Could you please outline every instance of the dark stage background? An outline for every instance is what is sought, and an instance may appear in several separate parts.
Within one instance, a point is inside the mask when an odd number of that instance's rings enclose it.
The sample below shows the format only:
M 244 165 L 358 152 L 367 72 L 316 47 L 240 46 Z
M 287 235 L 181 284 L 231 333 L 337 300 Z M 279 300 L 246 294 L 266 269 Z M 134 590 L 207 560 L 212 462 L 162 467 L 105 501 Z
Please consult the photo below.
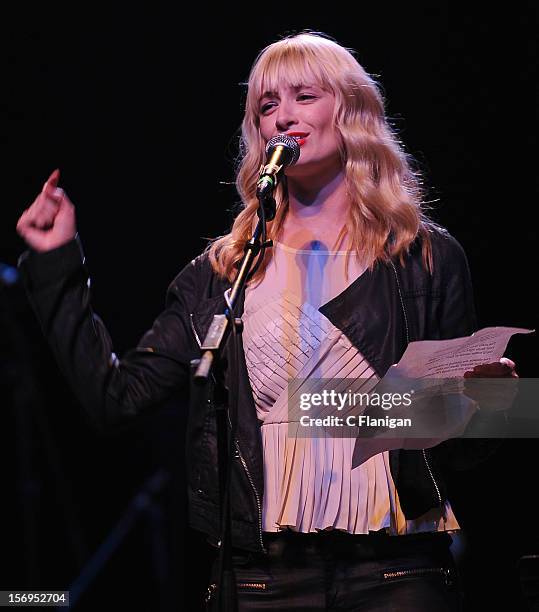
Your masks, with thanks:
M 481 325 L 536 327 L 536 227 L 532 219 L 537 198 L 534 120 L 537 104 L 535 82 L 537 20 L 531 2 L 507 5 L 501 15 L 471 4 L 464 11 L 453 5 L 426 2 L 398 8 L 332 3 L 330 9 L 249 6 L 243 15 L 206 6 L 181 10 L 129 8 L 121 10 L 85 4 L 70 15 L 52 4 L 38 10 L 28 7 L 2 22 L 2 142 L 4 151 L 0 261 L 14 266 L 24 246 L 14 230 L 19 214 L 31 203 L 53 168 L 61 168 L 61 183 L 77 207 L 79 229 L 92 275 L 94 307 L 109 327 L 118 354 L 133 346 L 163 307 L 166 287 L 179 270 L 205 247 L 205 238 L 226 231 L 237 196 L 231 184 L 243 101 L 243 83 L 257 51 L 287 32 L 308 28 L 324 31 L 355 50 L 367 71 L 379 75 L 387 97 L 388 110 L 409 151 L 422 163 L 434 203 L 433 215 L 462 243 L 469 257 Z M 81 597 L 75 610 L 122 609 L 153 611 L 198 608 L 196 602 L 204 588 L 208 557 L 203 538 L 186 528 L 183 464 L 185 409 L 180 396 L 122 430 L 101 437 L 92 428 L 58 371 L 20 288 L 0 288 L 0 339 L 2 508 L 0 589 L 67 589 L 130 506 L 148 478 L 163 468 L 171 479 L 154 497 L 152 511 L 141 511 Z M 506 441 L 497 454 L 479 468 L 451 476 L 452 504 L 469 541 L 462 567 L 470 610 L 503 608 L 524 609 L 516 563 L 523 554 L 539 553 L 538 515 L 535 501 L 539 440 Z M 522 376 L 537 377 L 536 337 L 514 337 L 508 351 Z

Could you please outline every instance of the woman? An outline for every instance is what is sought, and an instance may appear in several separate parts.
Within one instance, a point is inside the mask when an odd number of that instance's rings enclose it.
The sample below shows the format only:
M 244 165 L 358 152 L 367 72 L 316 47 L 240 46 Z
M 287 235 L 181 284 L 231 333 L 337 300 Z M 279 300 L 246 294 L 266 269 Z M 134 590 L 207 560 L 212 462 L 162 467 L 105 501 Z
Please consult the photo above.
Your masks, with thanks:
M 408 341 L 466 336 L 476 329 L 468 265 L 461 247 L 446 231 L 430 222 L 422 212 L 420 181 L 386 120 L 379 88 L 347 50 L 326 37 L 306 32 L 278 41 L 262 51 L 251 70 L 242 134 L 242 156 L 236 183 L 244 205 L 230 232 L 184 268 L 169 287 L 166 308 L 133 351 L 118 360 L 103 322 L 93 316 L 83 256 L 76 232 L 74 207 L 59 186 L 55 170 L 32 206 L 22 214 L 17 229 L 32 249 L 20 260 L 27 291 L 62 370 L 92 415 L 104 426 L 129 417 L 167 397 L 177 386 L 188 386 L 188 362 L 199 355 L 199 346 L 215 313 L 224 312 L 224 298 L 257 218 L 256 182 L 267 140 L 282 132 L 296 138 L 302 153 L 276 190 L 277 216 L 267 227 L 273 243 L 237 308 L 245 324 L 237 380 L 225 372 L 225 383 L 238 389 L 238 421 L 232 479 L 232 534 L 240 609 L 322 610 L 333 609 L 457 610 L 460 598 L 450 547 L 450 532 L 460 528 L 446 496 L 442 474 L 444 467 L 464 468 L 489 454 L 488 444 L 475 448 L 453 439 L 430 449 L 382 451 L 352 471 L 351 466 L 352 440 L 328 437 L 305 439 L 290 434 L 287 413 L 287 388 L 289 379 L 315 377 L 359 379 L 375 383 L 401 356 Z M 220 390 L 211 388 L 204 410 L 191 411 L 187 446 L 191 524 L 215 544 L 219 539 L 217 475 L 214 413 Z M 513 362 L 478 367 L 471 375 L 514 376 Z

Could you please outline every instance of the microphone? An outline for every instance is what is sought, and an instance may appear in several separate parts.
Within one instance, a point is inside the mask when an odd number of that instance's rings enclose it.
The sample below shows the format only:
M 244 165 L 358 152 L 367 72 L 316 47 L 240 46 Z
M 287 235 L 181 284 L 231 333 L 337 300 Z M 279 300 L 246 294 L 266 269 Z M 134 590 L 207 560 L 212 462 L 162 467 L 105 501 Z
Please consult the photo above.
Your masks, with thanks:
M 298 161 L 300 154 L 300 147 L 295 138 L 284 134 L 279 134 L 269 140 L 266 146 L 266 166 L 262 165 L 257 183 L 257 195 L 258 199 L 262 199 L 271 195 L 278 182 L 278 176 L 281 170 L 294 164 Z

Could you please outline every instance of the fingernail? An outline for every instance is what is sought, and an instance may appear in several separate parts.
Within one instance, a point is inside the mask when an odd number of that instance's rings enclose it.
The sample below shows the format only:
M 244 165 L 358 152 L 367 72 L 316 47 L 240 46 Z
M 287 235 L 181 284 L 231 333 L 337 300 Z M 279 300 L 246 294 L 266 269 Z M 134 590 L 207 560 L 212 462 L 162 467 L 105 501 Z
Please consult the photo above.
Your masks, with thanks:
M 43 185 L 42 191 L 43 190 L 45 190 L 50 183 L 54 183 L 55 188 L 56 187 L 59 177 L 59 169 L 55 169 L 49 176 Z

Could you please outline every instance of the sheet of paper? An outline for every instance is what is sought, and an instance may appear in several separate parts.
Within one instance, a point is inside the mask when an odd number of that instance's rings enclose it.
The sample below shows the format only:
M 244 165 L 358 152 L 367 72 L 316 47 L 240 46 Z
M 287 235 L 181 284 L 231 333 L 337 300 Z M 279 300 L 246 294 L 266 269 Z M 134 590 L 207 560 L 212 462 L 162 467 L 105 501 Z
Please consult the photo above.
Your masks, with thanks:
M 414 384 L 416 397 L 436 391 L 436 379 L 462 379 L 465 372 L 477 365 L 498 361 L 503 355 L 510 339 L 514 334 L 528 334 L 536 330 L 510 327 L 489 327 L 480 330 L 468 337 L 437 341 L 418 341 L 410 343 L 398 364 L 392 366 L 374 389 L 386 388 L 397 389 L 399 379 L 405 380 L 416 379 L 418 384 Z M 352 468 L 356 467 L 373 456 L 386 450 L 403 449 L 419 449 L 432 447 L 450 438 L 461 434 L 476 410 L 476 405 L 468 396 L 456 394 L 450 399 L 454 404 L 453 414 L 458 416 L 457 420 L 446 419 L 446 429 L 441 437 L 431 438 L 403 437 L 398 434 L 386 439 L 383 433 L 380 437 L 366 438 L 358 437 L 355 443 L 352 464 Z M 402 410 L 392 410 L 392 416 L 403 417 Z M 445 393 L 449 389 L 447 382 L 443 383 Z
M 503 356 L 510 338 L 515 334 L 528 334 L 535 330 L 511 327 L 486 327 L 467 337 L 445 340 L 432 340 L 411 342 L 397 365 L 393 367 L 403 376 L 414 378 L 430 377 L 435 378 L 445 378 L 462 377 L 466 371 L 471 370 L 474 366 L 497 361 Z

